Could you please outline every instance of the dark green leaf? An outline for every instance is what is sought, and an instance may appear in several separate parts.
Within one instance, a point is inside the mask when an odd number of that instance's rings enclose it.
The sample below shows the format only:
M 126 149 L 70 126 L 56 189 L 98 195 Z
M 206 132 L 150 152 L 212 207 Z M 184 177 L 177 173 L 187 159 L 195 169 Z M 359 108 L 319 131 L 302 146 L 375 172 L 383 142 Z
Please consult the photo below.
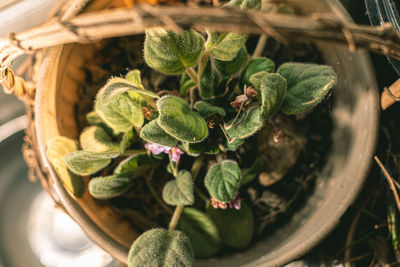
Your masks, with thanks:
M 236 151 L 238 147 L 242 145 L 243 144 L 245 140 L 243 139 L 236 139 L 231 142 L 226 141 L 225 145 L 224 145 L 226 150 L 231 151 Z
M 237 121 L 241 121 L 237 126 L 228 127 L 232 125 L 232 121 L 227 125 L 224 126 L 226 134 L 228 135 L 230 139 L 229 142 L 231 143 L 237 139 L 241 139 L 246 138 L 251 136 L 261 129 L 263 125 L 263 120 L 261 116 L 261 108 L 257 106 L 253 106 L 248 109 L 246 114 L 243 112 L 239 117 Z
M 119 163 L 119 165 L 115 168 L 114 173 L 115 174 L 123 173 L 128 172 L 133 172 L 135 178 L 137 175 L 138 171 L 143 169 L 147 169 L 152 166 L 150 165 L 152 164 L 148 155 L 144 153 L 141 153 L 127 158 Z
M 91 195 L 95 198 L 100 199 L 107 199 L 119 196 L 125 193 L 129 190 L 132 185 L 133 176 L 131 172 L 126 172 L 124 173 L 116 174 L 108 176 L 92 178 L 89 183 L 89 191 Z
M 206 174 L 204 182 L 206 187 L 211 195 L 215 200 L 224 202 L 228 202 L 234 199 L 239 188 L 241 176 L 240 171 L 238 164 L 234 161 L 230 160 L 225 160 L 220 163 L 215 164 L 210 167 Z
M 193 208 L 185 207 L 180 218 L 177 228 L 186 234 L 189 238 L 191 242 L 194 252 L 195 256 L 199 258 L 207 258 L 216 255 L 222 247 L 222 243 L 219 235 L 218 230 L 209 216 L 202 212 L 198 210 Z
M 182 232 L 176 230 L 171 232 L 167 230 L 158 228 L 147 231 L 137 238 L 130 249 L 128 257 L 128 267 L 167 267 L 171 266 L 178 267 L 190 267 L 194 266 L 194 253 L 188 237 Z
M 143 127 L 140 132 L 140 137 L 146 141 L 155 143 L 170 147 L 175 147 L 178 142 L 179 141 L 164 131 L 159 125 L 157 121 L 157 119 L 155 119 L 150 122 Z
M 181 33 L 176 33 L 162 29 L 152 29 L 146 31 L 146 35 L 144 47 L 144 54 L 147 64 L 151 67 L 161 72 L 168 74 L 179 74 L 184 72 L 187 67 L 191 67 L 195 65 L 204 45 L 204 39 L 202 35 L 192 30 Z
M 242 170 L 242 178 L 240 184 L 243 185 L 249 183 L 255 178 L 259 175 L 259 173 L 263 170 L 264 164 L 263 160 L 259 158 L 257 158 L 252 165 L 248 168 Z
M 89 175 L 94 173 L 104 168 L 110 163 L 112 158 L 115 158 L 119 156 L 119 152 L 112 151 L 108 152 L 101 152 L 79 151 L 74 152 L 70 152 L 64 156 L 64 160 L 68 168 L 73 172 L 80 175 Z
M 271 73 L 274 72 L 275 66 L 274 62 L 271 60 L 267 58 L 261 57 L 257 58 L 254 58 L 250 59 L 242 75 L 242 84 L 249 86 L 251 85 L 250 81 L 250 77 L 254 74 L 258 72 L 263 71 Z
M 224 210 L 222 209 L 214 209 L 208 202 L 206 209 L 206 214 L 209 215 L 217 227 L 218 230 L 223 243 L 231 247 L 239 249 L 243 249 L 247 247 L 250 243 L 253 235 L 254 227 L 254 222 L 253 213 L 248 205 L 242 201 L 240 210 L 232 209 L 229 208 Z
M 238 53 L 235 58 L 231 61 L 227 61 L 215 60 L 215 65 L 216 67 L 222 74 L 227 75 L 231 75 L 235 73 L 241 69 L 244 66 L 248 59 L 248 56 L 247 51 L 245 47 L 241 47 Z
M 198 143 L 183 143 L 182 149 L 187 153 L 190 155 L 195 157 L 202 153 L 209 154 L 217 154 L 221 151 L 220 150 L 217 145 L 213 143 L 208 138 Z
M 157 106 L 160 114 L 158 118 L 158 125 L 166 132 L 177 139 L 181 141 L 192 143 L 200 142 L 208 136 L 208 129 L 207 125 L 205 121 L 197 112 L 193 112 L 190 108 L 188 104 L 182 99 L 178 97 L 172 96 L 166 96 L 157 101 Z
M 328 93 L 332 87 L 336 84 L 337 78 L 333 69 L 329 66 L 313 64 L 297 63 L 285 63 L 278 68 L 277 72 L 287 79 L 287 93 L 281 109 L 285 113 L 289 115 L 304 112 L 316 106 Z
M 119 150 L 118 144 L 117 144 L 113 142 L 112 141 L 110 137 L 104 129 L 98 126 L 90 126 L 85 128 L 82 132 L 80 136 L 80 144 L 83 150 L 88 151 L 96 152 L 115 151 Z
M 215 68 L 212 64 L 212 60 L 208 59 L 203 72 L 200 77 L 200 81 L 199 94 L 202 99 L 206 99 L 206 100 L 211 98 L 215 95 L 215 91 L 217 88 L 220 82 L 220 76 Z
M 85 186 L 83 181 L 81 177 L 73 173 L 68 170 L 63 158 L 68 153 L 76 151 L 78 149 L 78 145 L 76 141 L 62 136 L 58 136 L 51 139 L 47 142 L 46 149 L 46 154 L 50 162 L 54 168 L 58 176 L 65 187 L 72 194 L 77 197 L 81 197 L 85 190 Z
M 163 199 L 167 204 L 175 206 L 180 205 L 191 205 L 194 203 L 193 184 L 191 173 L 185 170 L 180 171 L 175 179 L 166 183 L 163 189 L 162 195 Z
M 224 109 L 220 107 L 216 106 L 204 101 L 198 101 L 194 104 L 193 108 L 196 109 L 203 118 L 207 118 L 212 115 L 214 114 L 218 114 L 223 117 L 227 114 L 226 113 Z

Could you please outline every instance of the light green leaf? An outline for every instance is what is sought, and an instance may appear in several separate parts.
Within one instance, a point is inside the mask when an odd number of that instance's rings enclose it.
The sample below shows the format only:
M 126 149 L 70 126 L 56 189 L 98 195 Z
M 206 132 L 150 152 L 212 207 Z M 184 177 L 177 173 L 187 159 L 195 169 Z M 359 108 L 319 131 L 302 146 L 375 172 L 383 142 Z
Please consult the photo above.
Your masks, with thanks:
M 254 74 L 262 71 L 270 73 L 274 72 L 275 67 L 275 63 L 271 60 L 267 58 L 263 57 L 257 57 L 259 58 L 254 58 L 250 59 L 242 75 L 242 78 L 241 83 L 244 85 L 250 86 L 251 85 L 250 78 Z
M 182 232 L 176 230 L 171 232 L 165 229 L 158 228 L 147 231 L 137 238 L 131 247 L 128 256 L 128 267 L 167 267 L 171 266 L 178 267 L 190 267 L 194 266 L 194 253 L 188 237 Z
M 129 71 L 125 76 L 125 79 L 131 83 L 132 85 L 137 87 L 142 90 L 145 90 L 144 86 L 143 86 L 141 78 L 141 74 L 140 70 L 137 69 Z M 155 95 L 155 94 L 151 92 L 152 94 L 148 95 L 150 96 Z M 138 91 L 138 93 L 141 93 L 141 91 Z M 158 98 L 158 94 L 157 97 L 154 98 Z
M 185 207 L 181 215 L 177 228 L 186 234 L 189 238 L 193 247 L 194 253 L 197 258 L 207 258 L 216 255 L 220 250 L 222 246 L 222 242 L 219 236 L 218 230 L 217 228 L 209 216 L 202 212 L 198 210 L 193 208 Z
M 175 179 L 166 183 L 163 189 L 162 195 L 163 199 L 167 204 L 175 206 L 180 205 L 191 205 L 194 203 L 193 184 L 192 177 L 190 172 L 185 170 L 180 171 Z
M 282 104 L 285 98 L 287 90 L 287 84 L 285 79 L 280 75 L 276 73 L 270 73 L 260 72 L 264 74 L 259 85 L 253 81 L 253 77 L 259 77 L 258 73 L 250 77 L 250 81 L 254 84 L 256 89 L 259 92 L 258 97 L 261 102 L 261 115 L 264 120 L 268 120 L 278 111 Z
M 261 71 L 254 74 L 250 77 L 250 85 L 252 85 L 256 88 L 260 88 L 261 87 L 261 83 L 262 79 L 270 72 L 262 71 Z
M 246 113 L 242 113 L 237 121 L 241 121 L 239 124 L 230 128 L 229 127 L 232 123 L 232 121 L 227 125 L 224 126 L 226 134 L 230 137 L 229 143 L 234 142 L 237 138 L 241 139 L 249 137 L 253 135 L 262 128 L 263 124 L 263 120 L 261 114 L 261 108 L 257 106 L 253 106 L 248 109 Z
M 204 101 L 198 101 L 194 104 L 193 108 L 196 109 L 203 118 L 207 118 L 212 115 L 214 114 L 218 114 L 223 117 L 227 114 L 226 113 L 224 109 L 220 107 L 216 106 Z
M 155 119 L 150 122 L 143 127 L 140 132 L 140 137 L 146 141 L 155 143 L 170 147 L 175 147 L 178 142 L 179 141 L 164 131 L 159 125 L 157 121 L 157 119 Z
M 90 126 L 85 128 L 82 132 L 80 136 L 80 144 L 83 150 L 87 151 L 98 152 L 111 151 L 115 151 L 119 150 L 119 145 L 113 142 L 110 137 L 104 129 L 98 126 Z
M 145 91 L 145 93 L 141 91 L 137 92 L 138 91 L 131 90 L 127 92 L 130 97 L 137 103 L 139 103 L 141 107 L 144 107 L 149 105 L 154 107 L 154 103 L 153 98 L 159 98 L 158 94 L 152 92 L 145 89 L 142 83 L 140 70 L 137 69 L 129 71 L 124 78 L 133 84 L 131 85 L 133 85 Z
M 240 184 L 243 185 L 249 183 L 255 178 L 259 175 L 259 173 L 263 170 L 264 164 L 263 160 L 259 158 L 257 158 L 252 165 L 248 168 L 242 170 L 242 178 Z
M 284 113 L 289 115 L 303 112 L 312 108 L 322 101 L 322 100 L 336 83 L 337 77 L 333 69 L 329 66 L 313 64 L 297 63 L 285 63 L 280 66 L 277 71 L 280 74 L 287 80 L 287 93 L 281 109 Z
M 119 145 L 119 150 L 121 154 L 125 152 L 126 149 L 130 146 L 131 146 L 133 137 L 134 137 L 134 132 L 131 130 L 124 133 L 123 132 L 122 138 Z
M 227 61 L 215 60 L 215 65 L 218 70 L 224 75 L 231 75 L 235 73 L 241 69 L 244 66 L 248 59 L 248 55 L 245 46 L 241 47 L 238 53 L 235 58 L 231 61 Z
M 228 202 L 234 199 L 239 189 L 240 181 L 241 177 L 239 165 L 235 161 L 229 160 L 225 160 L 220 163 L 215 164 L 211 166 L 206 175 L 204 180 L 206 188 L 207 188 L 211 196 L 218 201 Z
M 73 173 L 68 170 L 63 158 L 68 153 L 76 151 L 78 149 L 78 145 L 76 141 L 62 136 L 58 136 L 51 139 L 47 142 L 46 149 L 46 155 L 61 181 L 67 190 L 71 193 L 76 197 L 81 197 L 85 190 L 85 186 L 83 181 L 81 177 Z
M 119 151 L 100 152 L 80 151 L 70 152 L 64 156 L 64 160 L 68 168 L 73 172 L 80 175 L 89 175 L 94 173 L 104 168 L 110 163 L 112 158 L 115 158 L 119 156 Z
M 197 112 L 193 112 L 190 108 L 188 104 L 182 99 L 178 97 L 172 96 L 166 96 L 157 101 L 157 106 L 160 114 L 158 118 L 158 125 L 166 132 L 177 139 L 181 141 L 192 143 L 200 142 L 208 136 L 208 129 L 207 125 L 205 121 Z
M 89 183 L 89 191 L 91 195 L 95 198 L 100 199 L 107 199 L 119 196 L 125 193 L 129 190 L 132 185 L 133 176 L 131 172 L 126 172 L 124 173 L 116 174 L 108 176 L 92 178 Z
M 260 0 L 232 0 L 223 6 L 233 8 L 238 8 L 246 10 L 251 10 L 249 9 L 256 10 L 260 10 L 262 5 L 262 1 Z
M 180 93 L 181 97 L 185 97 L 188 91 L 189 90 L 193 87 L 196 86 L 195 82 L 190 78 L 186 72 L 184 72 L 181 77 L 180 82 Z
M 243 249 L 247 247 L 250 243 L 253 235 L 254 227 L 254 220 L 253 213 L 249 206 L 245 202 L 241 202 L 241 210 L 231 209 L 229 208 L 224 210 L 222 209 L 214 209 L 208 202 L 206 208 L 206 214 L 210 216 L 210 217 L 216 225 L 223 243 L 231 247 L 239 249 Z
M 203 72 L 200 77 L 200 81 L 199 94 L 202 99 L 208 99 L 212 98 L 215 94 L 215 90 L 216 90 L 220 82 L 220 76 L 213 65 L 211 60 L 209 57 L 206 64 Z
M 86 118 L 90 126 L 98 126 L 102 128 L 110 135 L 114 137 L 116 137 L 118 134 L 119 133 L 115 131 L 106 124 L 96 112 L 95 110 L 92 111 L 86 114 Z
M 239 51 L 245 44 L 247 40 L 247 35 L 240 34 L 236 33 L 221 33 L 221 34 L 213 32 L 208 32 L 208 40 L 206 44 L 206 47 L 216 59 L 223 61 L 230 61 L 234 59 L 237 55 Z
M 195 65 L 204 45 L 204 39 L 202 35 L 192 30 L 181 33 L 176 33 L 162 29 L 152 29 L 146 31 L 146 35 L 144 47 L 144 56 L 146 61 L 149 66 L 163 73 L 170 74 L 179 74 L 184 72 L 186 68 L 191 67 Z
M 113 174 L 117 174 L 129 172 L 133 172 L 134 174 L 134 178 L 135 178 L 143 174 L 143 170 L 146 170 L 150 168 L 152 164 L 150 159 L 148 155 L 144 153 L 139 153 L 141 154 L 134 155 L 125 159 L 125 160 L 121 161 L 115 169 Z

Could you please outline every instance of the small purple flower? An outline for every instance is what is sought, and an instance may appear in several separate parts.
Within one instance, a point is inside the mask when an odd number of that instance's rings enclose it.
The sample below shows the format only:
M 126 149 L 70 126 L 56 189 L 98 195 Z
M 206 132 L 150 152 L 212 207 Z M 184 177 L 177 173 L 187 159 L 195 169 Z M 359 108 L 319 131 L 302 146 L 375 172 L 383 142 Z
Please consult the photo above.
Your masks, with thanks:
M 171 147 L 166 146 L 151 142 L 148 143 L 146 143 L 145 146 L 146 149 L 151 151 L 152 153 L 157 155 L 163 152 L 168 154 L 171 149 Z
M 178 147 L 174 147 L 173 149 L 172 147 L 171 153 L 171 157 L 172 161 L 177 162 L 179 161 L 182 154 L 184 154 L 184 152 Z
M 243 199 L 239 197 L 239 193 L 237 193 L 235 197 L 232 201 L 228 202 L 222 202 L 217 200 L 213 198 L 211 198 L 211 205 L 216 209 L 220 208 L 222 209 L 226 209 L 228 203 L 229 208 L 233 208 L 237 210 L 240 210 L 241 206 L 241 202 Z

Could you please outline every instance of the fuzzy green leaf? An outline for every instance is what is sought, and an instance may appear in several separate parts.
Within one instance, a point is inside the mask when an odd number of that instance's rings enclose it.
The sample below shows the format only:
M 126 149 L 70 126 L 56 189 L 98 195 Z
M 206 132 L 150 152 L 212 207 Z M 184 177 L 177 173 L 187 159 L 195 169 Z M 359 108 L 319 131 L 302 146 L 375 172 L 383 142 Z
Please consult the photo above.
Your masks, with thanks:
M 232 0 L 223 6 L 233 8 L 238 8 L 246 10 L 260 10 L 262 5 L 262 1 L 260 0 Z
M 196 86 L 195 82 L 190 78 L 186 72 L 182 74 L 180 81 L 180 95 L 183 97 L 185 97 L 188 91 L 189 90 L 193 87 Z
M 281 109 L 284 113 L 289 115 L 303 112 L 312 108 L 322 101 L 322 100 L 336 83 L 337 79 L 335 72 L 330 66 L 319 65 L 315 64 L 295 63 L 285 63 L 278 68 L 277 72 L 287 79 L 287 93 Z
M 206 47 L 216 59 L 223 61 L 232 61 L 237 55 L 240 50 L 245 44 L 247 40 L 247 35 L 240 34 L 236 33 L 221 33 L 221 34 L 213 32 L 208 32 L 208 40 L 206 44 Z
M 158 118 L 158 125 L 166 132 L 177 139 L 181 141 L 192 143 L 200 142 L 208 136 L 208 129 L 207 125 L 205 121 L 197 112 L 193 112 L 190 108 L 188 104 L 182 99 L 178 97 L 172 96 L 166 96 L 157 101 L 157 106 L 160 114 Z
M 275 63 L 271 60 L 267 58 L 261 57 L 257 57 L 259 58 L 254 58 L 250 59 L 242 75 L 242 78 L 241 83 L 244 85 L 250 86 L 251 85 L 250 78 L 254 74 L 262 71 L 270 73 L 274 72 L 275 67 Z
M 68 168 L 73 172 L 80 175 L 89 175 L 94 173 L 104 168 L 110 163 L 112 158 L 115 158 L 119 156 L 119 151 L 100 152 L 80 151 L 70 152 L 64 156 L 64 160 Z
M 263 170 L 264 164 L 263 160 L 259 158 L 257 158 L 252 165 L 248 168 L 242 170 L 242 178 L 240 184 L 243 185 L 249 183 L 255 178 L 257 177 L 259 173 Z
M 150 122 L 143 127 L 140 132 L 140 137 L 146 141 L 155 143 L 170 147 L 175 147 L 178 142 L 179 141 L 164 131 L 159 125 L 157 121 L 157 119 L 155 119 Z
M 191 67 L 195 65 L 204 45 L 204 39 L 202 35 L 192 30 L 181 33 L 176 33 L 162 29 L 152 29 L 146 31 L 146 35 L 144 47 L 144 56 L 146 61 L 149 66 L 163 73 L 170 74 L 179 74 L 184 72 L 187 67 Z
M 182 148 L 183 150 L 191 156 L 195 156 L 194 157 L 198 156 L 202 153 L 207 154 L 217 154 L 221 151 L 220 150 L 216 144 L 211 142 L 208 138 L 198 143 L 183 143 Z
M 95 110 L 92 111 L 86 114 L 86 118 L 90 126 L 98 126 L 102 128 L 111 136 L 116 137 L 119 133 L 114 130 L 107 125 L 101 118 L 97 113 Z
M 244 66 L 248 59 L 248 55 L 245 46 L 241 47 L 238 53 L 235 58 L 231 61 L 227 61 L 215 60 L 215 65 L 218 70 L 224 75 L 231 75 L 235 73 L 241 69 Z
M 89 183 L 89 191 L 91 195 L 95 198 L 100 199 L 107 199 L 119 196 L 125 193 L 129 190 L 132 185 L 133 176 L 131 172 L 127 172 L 108 176 L 92 178 Z
M 104 104 L 101 98 L 98 98 L 95 104 L 95 111 L 107 125 L 117 132 L 124 132 L 132 130 L 132 126 L 141 127 L 144 121 L 144 117 L 141 108 L 140 104 L 135 101 L 126 94 L 123 94 L 111 100 L 108 104 Z
M 287 84 L 285 79 L 280 75 L 276 73 L 270 73 L 260 72 L 264 73 L 263 77 L 260 82 L 259 86 L 256 86 L 256 83 L 252 81 L 254 76 L 259 76 L 258 73 L 250 77 L 250 81 L 254 84 L 258 93 L 258 97 L 261 102 L 261 115 L 264 120 L 268 120 L 278 111 L 282 104 L 285 98 L 287 90 Z
M 119 145 L 119 150 L 121 154 L 125 152 L 126 149 L 130 146 L 131 146 L 133 137 L 134 137 L 134 133 L 131 129 L 131 131 L 126 131 L 128 132 L 123 133 L 122 138 Z
M 211 196 L 218 201 L 227 202 L 233 200 L 239 188 L 241 176 L 240 169 L 238 165 L 235 161 L 229 160 L 225 160 L 220 163 L 215 164 L 211 166 L 206 175 L 204 180 L 206 188 L 207 188 Z
M 256 73 L 251 76 L 249 82 L 250 80 L 250 85 L 252 85 L 256 88 L 259 89 L 261 86 L 261 82 L 264 77 L 268 74 L 270 73 L 265 71 L 261 71 Z
M 152 163 L 151 163 L 150 159 L 147 154 L 143 153 L 139 153 L 141 154 L 134 155 L 125 159 L 125 160 L 121 161 L 115 169 L 113 174 L 116 174 L 128 172 L 133 172 L 135 178 L 140 175 L 143 174 L 143 170 L 150 168 Z M 138 176 L 138 171 L 140 171 L 140 172 Z
M 247 247 L 250 243 L 253 235 L 254 227 L 254 220 L 253 213 L 249 206 L 245 202 L 241 202 L 241 210 L 231 209 L 215 209 L 207 202 L 206 213 L 210 217 L 216 225 L 223 243 L 231 247 L 239 249 L 243 249 Z
M 194 253 L 197 258 L 207 258 L 216 255 L 220 250 L 222 246 L 222 242 L 219 236 L 218 230 L 217 228 L 209 216 L 202 212 L 198 210 L 193 208 L 185 207 L 181 215 L 177 228 L 186 234 L 189 238 L 193 247 Z
M 257 131 L 261 129 L 263 125 L 263 120 L 261 114 L 261 108 L 257 106 L 253 106 L 248 109 L 246 113 L 242 113 L 237 121 L 242 121 L 237 125 L 230 128 L 228 127 L 231 126 L 232 122 L 229 122 L 229 124 L 224 126 L 226 134 L 228 135 L 230 139 L 229 141 L 230 143 L 234 141 L 239 138 L 240 139 L 246 138 L 254 135 Z
M 115 151 L 119 150 L 119 144 L 112 142 L 110 137 L 104 129 L 98 126 L 90 126 L 85 128 L 82 132 L 80 136 L 80 144 L 83 150 L 88 151 L 96 152 Z
M 194 266 L 194 253 L 188 237 L 183 232 L 175 230 L 171 232 L 165 229 L 158 228 L 147 231 L 137 238 L 131 247 L 128 256 L 128 267 L 140 267 L 144 266 L 149 267 L 167 267 L 171 266 L 178 267 L 190 267 Z
M 191 173 L 185 170 L 180 171 L 175 179 L 166 183 L 163 189 L 162 195 L 163 199 L 167 204 L 175 206 L 180 205 L 191 205 L 194 203 L 193 184 Z
M 215 95 L 215 91 L 217 88 L 220 82 L 220 76 L 215 68 L 212 63 L 211 59 L 209 58 L 206 64 L 203 72 L 200 77 L 200 79 L 199 94 L 202 99 L 206 99 L 206 100 L 211 98 Z
M 54 168 L 58 176 L 63 184 L 67 190 L 77 197 L 81 197 L 84 193 L 85 187 L 84 183 L 81 177 L 69 171 L 64 161 L 63 157 L 67 154 L 75 151 L 78 149 L 78 145 L 76 141 L 62 136 L 58 136 L 51 139 L 47 142 L 46 153 L 47 157 Z
M 198 101 L 194 104 L 193 108 L 196 109 L 203 118 L 207 118 L 212 115 L 214 114 L 218 114 L 223 117 L 227 114 L 226 113 L 224 109 L 220 107 L 216 106 L 204 101 Z
M 236 139 L 231 142 L 226 141 L 226 143 L 224 145 L 225 149 L 229 151 L 236 151 L 240 145 L 241 146 L 244 142 L 246 140 L 242 139 L 238 139 L 240 138 Z

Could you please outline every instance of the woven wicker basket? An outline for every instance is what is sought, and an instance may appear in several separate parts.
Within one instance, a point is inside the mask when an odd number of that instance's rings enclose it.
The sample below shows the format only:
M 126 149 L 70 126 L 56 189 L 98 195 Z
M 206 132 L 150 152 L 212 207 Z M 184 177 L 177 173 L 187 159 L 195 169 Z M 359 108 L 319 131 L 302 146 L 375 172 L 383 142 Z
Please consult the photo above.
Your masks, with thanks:
M 264 240 L 253 245 L 250 249 L 228 256 L 195 262 L 200 266 L 280 266 L 300 256 L 309 250 L 328 234 L 357 195 L 364 182 L 375 145 L 378 121 L 378 99 L 374 75 L 368 56 L 363 52 L 349 52 L 346 47 L 338 47 L 326 42 L 317 44 L 326 64 L 333 66 L 340 79 L 333 95 L 334 103 L 331 113 L 334 123 L 332 151 L 327 151 L 327 161 L 317 182 L 315 191 L 302 209 L 292 217 L 291 221 Z M 87 191 L 81 199 L 73 198 L 64 188 L 45 155 L 45 143 L 52 137 L 62 135 L 77 139 L 79 131 L 74 115 L 76 105 L 82 97 L 80 89 L 86 78 L 82 66 L 93 57 L 99 46 L 94 43 L 55 46 L 45 50 L 37 83 L 35 101 L 32 106 L 34 117 L 31 130 L 31 144 L 38 158 L 38 165 L 43 175 L 42 182 L 57 203 L 81 226 L 91 239 L 102 247 L 118 260 L 126 264 L 128 249 L 139 233 L 128 221 L 124 220 L 113 208 L 93 199 Z M 289 3 L 306 15 L 315 13 L 340 14 L 344 20 L 350 19 L 337 0 L 294 0 Z M 91 2 L 85 11 L 91 11 L 115 7 L 123 7 L 127 1 L 117 0 L 98 0 Z M 124 35 L 116 32 L 110 35 Z

